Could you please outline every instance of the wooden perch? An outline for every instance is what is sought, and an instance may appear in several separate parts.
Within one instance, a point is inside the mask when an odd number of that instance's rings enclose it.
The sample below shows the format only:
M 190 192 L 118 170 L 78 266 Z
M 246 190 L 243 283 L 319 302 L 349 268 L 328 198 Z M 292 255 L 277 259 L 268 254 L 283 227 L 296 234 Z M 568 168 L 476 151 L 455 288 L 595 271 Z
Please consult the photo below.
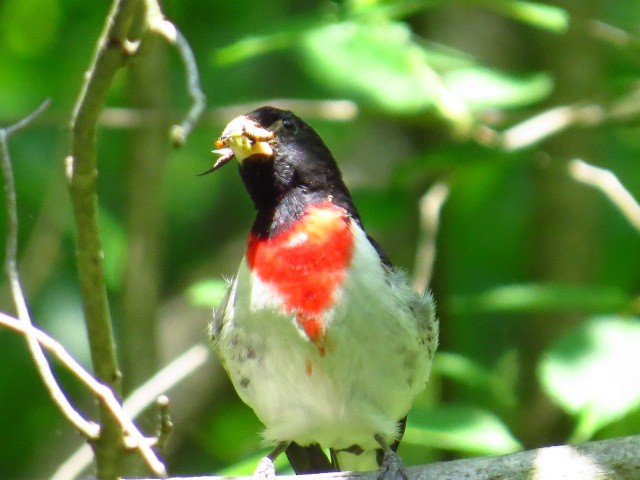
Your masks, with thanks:
M 410 480 L 636 480 L 640 479 L 640 435 L 600 441 L 589 442 L 579 445 L 567 445 L 547 447 L 500 456 L 490 457 L 482 457 L 435 463 L 406 468 Z M 377 480 L 378 472 L 355 473 L 338 472 L 322 474 L 298 476 L 277 476 L 281 480 L 336 480 L 340 479 Z M 224 480 L 230 477 L 201 476 L 199 477 L 172 477 L 167 480 Z M 253 477 L 237 477 L 236 480 L 251 480 Z

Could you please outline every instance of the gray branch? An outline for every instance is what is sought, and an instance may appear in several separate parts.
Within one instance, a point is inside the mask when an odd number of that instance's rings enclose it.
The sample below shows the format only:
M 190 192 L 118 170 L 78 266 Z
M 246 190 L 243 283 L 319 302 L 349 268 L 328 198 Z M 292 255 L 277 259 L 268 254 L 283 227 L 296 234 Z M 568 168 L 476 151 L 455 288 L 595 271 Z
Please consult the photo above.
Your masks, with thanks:
M 482 457 L 435 463 L 407 468 L 409 480 L 638 480 L 640 476 L 640 435 L 590 442 L 579 445 L 565 445 L 548 447 L 494 457 Z M 376 480 L 379 472 L 366 472 L 360 473 L 339 472 L 333 473 L 299 476 L 278 476 L 279 480 Z M 210 476 L 197 477 L 173 477 L 167 480 L 228 480 L 230 477 Z M 252 477 L 236 477 L 235 480 L 252 480 Z

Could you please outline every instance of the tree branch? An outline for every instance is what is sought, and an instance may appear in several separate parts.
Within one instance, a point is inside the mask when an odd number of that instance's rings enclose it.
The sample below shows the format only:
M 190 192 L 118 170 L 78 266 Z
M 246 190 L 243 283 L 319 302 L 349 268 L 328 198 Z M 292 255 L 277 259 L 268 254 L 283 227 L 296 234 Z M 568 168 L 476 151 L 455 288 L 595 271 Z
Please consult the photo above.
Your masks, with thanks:
M 210 349 L 205 344 L 196 344 L 173 360 L 145 382 L 133 391 L 123 403 L 123 407 L 127 414 L 135 418 L 149 406 L 161 395 L 165 394 L 188 376 L 204 365 L 209 355 Z M 90 464 L 93 458 L 92 451 L 86 444 L 79 448 L 61 464 L 52 476 L 50 480 L 71 480 L 77 478 Z
M 163 475 L 164 466 L 157 458 L 150 447 L 150 443 L 137 428 L 111 389 L 98 381 L 77 362 L 66 350 L 61 344 L 31 324 L 19 321 L 5 314 L 0 311 L 0 324 L 22 333 L 28 338 L 36 342 L 37 346 L 44 359 L 40 344 L 59 359 L 61 363 L 97 396 L 113 416 L 127 436 L 127 445 L 133 449 L 138 449 L 152 471 L 159 475 Z M 65 408 L 70 408 L 87 426 L 73 424 L 92 441 L 98 437 L 99 427 L 92 423 L 86 421 L 69 405 Z M 47 362 L 46 366 L 57 389 L 59 388 Z M 57 397 L 55 402 L 62 408 Z M 68 403 L 65 397 L 64 401 Z
M 96 131 L 97 121 L 113 77 L 118 69 L 124 65 L 129 55 L 135 51 L 136 45 L 128 37 L 132 30 L 141 31 L 140 25 L 133 26 L 141 0 L 114 0 L 98 43 L 91 66 L 85 75 L 85 81 L 74 109 L 71 124 L 71 154 L 66 160 L 66 170 L 77 231 L 77 254 L 78 269 L 93 369 L 100 381 L 111 388 L 116 396 L 120 396 L 120 377 L 115 350 L 115 344 L 109 310 L 104 275 L 102 246 L 99 233 L 96 182 L 97 176 Z M 122 428 L 102 402 L 100 408 L 101 433 L 95 447 L 98 478 L 113 480 L 119 477 L 121 461 L 124 450 L 124 438 Z M 164 466 L 157 474 L 163 475 Z
M 637 125 L 640 121 L 640 89 L 634 89 L 621 99 L 608 105 L 586 102 L 558 106 L 535 115 L 501 132 L 492 129 L 486 126 L 482 126 L 475 129 L 474 134 L 475 140 L 482 144 L 493 147 L 497 147 L 509 152 L 516 151 L 530 147 L 572 128 L 593 128 L 608 124 L 625 125 Z
M 204 111 L 202 120 L 209 126 L 218 127 L 230 118 L 252 110 L 266 104 L 294 111 L 302 117 L 326 120 L 334 122 L 344 122 L 351 121 L 359 115 L 357 104 L 350 100 L 332 99 L 319 100 L 288 98 L 272 98 L 258 101 L 211 108 Z M 126 130 L 147 128 L 150 122 L 157 120 L 157 113 L 149 109 L 126 107 L 106 107 L 101 111 L 97 126 L 112 129 L 121 129 Z M 56 127 L 64 119 L 52 112 L 40 124 L 49 127 Z M 174 117 L 180 114 L 176 111 L 169 109 L 169 115 Z M 5 119 L 5 123 L 10 123 L 15 119 Z
M 157 0 L 145 0 L 146 14 L 146 20 L 148 28 L 162 37 L 177 49 L 186 72 L 186 84 L 187 90 L 192 100 L 192 104 L 181 124 L 172 127 L 170 137 L 175 147 L 180 147 L 184 145 L 187 137 L 202 114 L 206 105 L 206 98 L 200 86 L 199 75 L 193 52 L 187 40 L 173 24 L 165 19 Z
M 73 407 L 60 387 L 42 350 L 41 344 L 51 349 L 71 371 L 101 399 L 104 406 L 112 414 L 123 432 L 130 436 L 132 448 L 137 448 L 153 472 L 159 475 L 166 475 L 163 464 L 159 461 L 149 446 L 147 441 L 124 412 L 112 390 L 95 379 L 74 360 L 61 345 L 33 326 L 20 282 L 17 266 L 17 253 L 18 225 L 17 203 L 13 173 L 7 142 L 9 135 L 24 127 L 45 109 L 49 104 L 48 99 L 35 111 L 16 124 L 4 129 L 0 129 L 0 158 L 5 181 L 6 204 L 8 220 L 6 258 L 6 272 L 11 287 L 12 295 L 20 321 L 0 313 L 0 323 L 24 333 L 33 359 L 37 369 L 54 402 L 70 422 L 90 441 L 95 441 L 101 437 L 101 427 L 87 420 Z
M 188 44 L 171 23 L 165 20 L 156 0 L 115 0 L 108 16 L 74 110 L 71 123 L 72 138 L 71 153 L 66 160 L 66 170 L 77 230 L 77 256 L 79 276 L 93 366 L 97 376 L 119 396 L 120 392 L 120 378 L 105 285 L 101 243 L 98 226 L 96 182 L 97 175 L 96 134 L 98 119 L 114 75 L 118 69 L 124 66 L 129 56 L 137 52 L 140 42 L 140 36 L 146 29 L 161 34 L 178 46 L 188 72 L 189 92 L 194 98 L 194 104 L 182 126 L 182 142 L 191 129 L 204 107 L 204 96 L 200 90 L 196 66 Z M 124 444 L 123 431 L 105 406 L 101 405 L 100 413 L 101 431 L 96 447 L 96 458 L 99 478 L 114 479 L 118 477 Z M 150 458 L 145 459 L 156 475 L 167 475 L 160 461 L 149 462 Z M 143 15 L 138 14 L 143 7 Z
M 0 157 L 4 179 L 5 198 L 8 222 L 7 231 L 5 269 L 15 307 L 18 317 L 25 327 L 27 345 L 37 370 L 52 399 L 65 417 L 86 437 L 91 440 L 98 438 L 99 426 L 87 420 L 75 410 L 59 386 L 36 337 L 30 329 L 33 325 L 23 292 L 17 266 L 17 253 L 19 224 L 17 210 L 17 203 L 13 170 L 8 147 L 8 136 L 26 126 L 49 106 L 50 101 L 46 100 L 34 112 L 15 124 L 6 128 L 0 129 Z
M 620 211 L 623 215 L 636 230 L 640 233 L 640 205 L 612 172 L 604 169 L 593 166 L 581 160 L 574 160 L 569 163 L 569 174 L 576 180 L 582 183 L 593 186 L 602 192 Z
M 407 468 L 408 477 L 412 480 L 598 480 L 637 480 L 640 476 L 640 435 L 574 445 L 553 446 L 500 456 L 474 458 L 435 463 Z M 348 472 L 333 472 L 324 474 L 289 476 L 278 476 L 278 480 L 377 480 L 379 472 L 352 473 Z M 229 477 L 211 476 L 176 477 L 167 480 L 229 480 Z M 235 477 L 235 480 L 252 480 L 253 477 Z
M 449 188 L 447 184 L 442 182 L 438 182 L 431 187 L 422 197 L 420 201 L 420 236 L 416 256 L 413 289 L 421 294 L 425 292 L 429 285 L 432 277 L 436 254 L 436 243 L 440 220 L 440 214 L 449 194 Z

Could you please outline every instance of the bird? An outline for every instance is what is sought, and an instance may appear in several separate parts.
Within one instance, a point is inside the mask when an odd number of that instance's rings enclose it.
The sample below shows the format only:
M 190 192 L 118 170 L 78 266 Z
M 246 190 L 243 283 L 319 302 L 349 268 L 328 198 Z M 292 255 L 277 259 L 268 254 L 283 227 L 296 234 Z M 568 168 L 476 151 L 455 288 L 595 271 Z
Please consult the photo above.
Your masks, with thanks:
M 412 292 L 405 273 L 393 266 L 379 244 L 367 233 L 332 152 L 313 128 L 293 112 L 266 105 L 231 120 L 215 142 L 217 161 L 206 173 L 214 172 L 234 158 L 238 161 L 240 176 L 257 212 L 249 233 L 245 254 L 208 328 L 211 340 L 240 398 L 251 407 L 264 425 L 263 439 L 275 449 L 258 463 L 254 476 L 262 479 L 275 477 L 273 460 L 285 451 L 296 474 L 330 471 L 380 471 L 380 478 L 407 479 L 405 469 L 396 452 L 413 401 L 426 385 L 437 344 L 439 327 L 431 294 Z

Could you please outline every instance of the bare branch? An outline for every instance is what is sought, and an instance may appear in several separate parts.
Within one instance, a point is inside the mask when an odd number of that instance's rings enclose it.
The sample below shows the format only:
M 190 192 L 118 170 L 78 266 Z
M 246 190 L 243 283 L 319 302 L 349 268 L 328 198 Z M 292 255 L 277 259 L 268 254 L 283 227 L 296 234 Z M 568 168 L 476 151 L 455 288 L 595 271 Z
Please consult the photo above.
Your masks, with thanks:
M 501 145 L 507 152 L 525 148 L 563 131 L 572 126 L 593 126 L 604 120 L 604 110 L 598 105 L 573 105 L 557 107 L 541 113 L 501 133 Z
M 519 480 L 637 480 L 640 476 L 640 435 L 574 445 L 553 446 L 495 457 L 482 457 L 435 463 L 407 468 L 408 477 L 412 480 L 494 480 L 498 479 Z M 349 473 L 348 471 L 322 474 L 289 476 L 278 476 L 278 480 L 377 480 L 380 473 L 376 472 Z M 229 477 L 211 476 L 177 477 L 168 480 L 229 480 Z M 235 477 L 235 480 L 250 480 L 254 477 Z
M 120 390 L 120 377 L 115 350 L 115 345 L 106 292 L 101 241 L 98 226 L 96 182 L 97 174 L 96 141 L 96 130 L 99 115 L 115 72 L 124 65 L 128 57 L 137 51 L 139 35 L 144 29 L 145 19 L 138 15 L 141 0 L 114 0 L 75 107 L 71 123 L 72 135 L 71 155 L 67 158 L 66 169 L 77 230 L 77 249 L 78 269 L 93 367 L 99 379 L 112 389 L 114 394 L 108 396 L 103 392 L 100 414 L 101 431 L 96 446 L 96 458 L 99 478 L 118 478 L 124 444 L 123 429 L 111 413 L 118 408 L 116 397 Z M 137 446 L 150 469 L 157 475 L 166 476 L 166 469 L 128 417 L 120 420 L 125 423 L 126 433 L 133 437 Z
M 203 114 L 203 119 L 208 125 L 219 126 L 230 118 L 249 111 L 266 104 L 294 111 L 302 117 L 338 122 L 345 122 L 353 120 L 358 114 L 358 105 L 353 101 L 341 99 L 331 99 L 319 100 L 288 98 L 273 98 L 251 103 L 230 105 L 207 109 Z M 105 128 L 128 130 L 147 127 L 151 121 L 157 120 L 157 113 L 150 109 L 119 107 L 105 107 L 100 113 L 98 125 Z M 55 127 L 63 120 L 60 116 L 53 113 L 41 121 L 42 125 Z M 178 116 L 179 112 L 169 111 L 170 116 Z
M 196 344 L 177 357 L 159 371 L 152 377 L 134 390 L 124 402 L 124 406 L 126 410 L 131 416 L 136 417 L 155 400 L 158 396 L 167 392 L 177 384 L 204 364 L 209 355 L 209 350 L 207 346 L 203 344 Z
M 171 421 L 168 409 L 169 405 L 169 398 L 165 395 L 159 395 L 156 400 L 156 404 L 159 410 L 159 426 L 157 436 L 157 445 L 161 450 L 167 445 L 168 438 L 174 427 Z
M 166 393 L 205 364 L 205 362 L 209 355 L 209 348 L 203 344 L 196 344 L 173 360 L 132 392 L 130 396 L 124 401 L 123 407 L 129 416 L 135 418 L 161 396 Z M 89 445 L 83 445 L 66 460 L 57 470 L 50 480 L 70 480 L 78 477 L 90 464 L 93 458 L 93 453 Z
M 264 105 L 270 105 L 280 108 L 295 111 L 300 117 L 315 118 L 333 121 L 349 121 L 354 119 L 358 115 L 359 111 L 357 104 L 350 100 L 333 99 L 321 100 L 313 100 L 290 98 L 274 98 L 243 104 L 239 104 L 220 107 L 209 112 L 207 116 L 208 120 L 217 123 L 225 122 L 230 118 L 247 112 Z
M 420 237 L 416 254 L 413 288 L 416 292 L 423 293 L 428 287 L 431 281 L 436 253 L 436 242 L 439 226 L 441 210 L 449 195 L 449 187 L 444 183 L 436 183 L 424 194 L 420 201 Z
M 603 192 L 620 211 L 633 227 L 640 233 L 640 205 L 618 179 L 611 171 L 593 166 L 581 160 L 574 160 L 569 163 L 569 174 L 576 180 L 582 183 L 593 186 Z
M 267 99 L 257 102 L 225 106 L 207 110 L 204 115 L 204 120 L 213 125 L 218 125 L 225 122 L 230 118 L 247 112 L 266 104 L 285 109 L 293 110 L 302 117 L 315 118 L 333 121 L 351 121 L 358 115 L 358 107 L 354 102 L 347 100 L 310 100 L 285 98 L 283 99 Z M 124 129 L 143 128 L 156 116 L 152 110 L 110 107 L 103 110 L 100 117 L 100 125 L 111 129 Z
M 182 142 L 205 107 L 204 96 L 201 91 L 195 62 L 188 43 L 169 21 L 165 21 L 157 0 L 114 0 L 74 110 L 71 124 L 72 134 L 71 154 L 65 162 L 77 230 L 77 253 L 79 274 L 93 366 L 98 377 L 118 395 L 120 390 L 120 377 L 115 350 L 115 346 L 105 287 L 101 244 L 97 219 L 97 195 L 95 185 L 97 176 L 96 131 L 99 115 L 115 72 L 124 65 L 128 57 L 137 52 L 140 42 L 140 35 L 146 30 L 158 33 L 178 47 L 188 73 L 188 89 L 195 101 L 180 130 Z M 124 445 L 122 431 L 106 409 L 101 408 L 101 434 L 96 446 L 96 455 L 99 477 L 116 479 Z M 137 443 L 148 465 L 154 473 L 162 476 L 166 475 L 164 467 L 148 446 Z M 144 9 L 144 15 L 138 15 L 141 5 Z M 136 436 L 137 431 L 128 434 Z
M 184 145 L 188 136 L 205 109 L 207 99 L 201 89 L 197 65 L 191 48 L 187 40 L 174 24 L 165 19 L 157 0 L 145 0 L 147 16 L 147 25 L 150 30 L 158 34 L 177 49 L 186 72 L 187 90 L 192 100 L 192 105 L 181 124 L 172 127 L 170 137 L 175 147 L 180 147 Z
M 29 350 L 37 370 L 53 401 L 67 419 L 84 435 L 91 440 L 95 440 L 99 432 L 99 426 L 83 417 L 71 404 L 58 384 L 56 379 L 37 339 L 29 327 L 33 325 L 22 288 L 17 265 L 17 247 L 19 226 L 17 208 L 17 202 L 13 172 L 8 145 L 8 139 L 9 135 L 28 125 L 32 121 L 49 106 L 50 101 L 46 100 L 34 112 L 15 124 L 6 128 L 0 129 L 0 154 L 4 179 L 4 184 L 7 216 L 8 220 L 6 248 L 5 269 L 18 317 L 25 326 L 26 338 Z
M 503 149 L 510 152 L 528 148 L 572 128 L 592 128 L 608 124 L 625 124 L 634 125 L 640 123 L 640 89 L 635 89 L 617 101 L 608 105 L 586 102 L 558 106 L 542 112 L 501 132 L 492 129 L 486 126 L 477 127 L 473 133 L 475 140 L 482 144 Z
M 125 407 L 121 405 L 110 388 L 104 385 L 97 380 L 72 357 L 60 343 L 40 330 L 32 326 L 0 312 L 0 324 L 22 333 L 29 338 L 33 338 L 38 344 L 43 346 L 50 352 L 103 402 L 119 423 L 128 437 L 127 444 L 131 447 L 140 450 L 142 456 L 152 468 L 157 468 L 160 472 L 160 467 L 164 468 L 150 448 L 151 441 L 144 437 L 133 423 Z M 190 359 L 198 354 L 203 355 L 197 351 L 196 347 L 205 348 L 197 345 L 187 352 Z M 91 448 L 86 446 L 90 455 L 89 462 L 91 461 Z M 92 439 L 97 437 L 98 431 L 96 430 Z M 166 385 L 166 383 L 155 380 L 159 384 Z
M 206 98 L 200 87 L 198 72 L 192 51 L 186 39 L 179 30 L 176 30 L 176 36 L 175 45 L 181 57 L 187 73 L 187 89 L 192 99 L 192 105 L 182 123 L 171 128 L 171 137 L 175 146 L 183 146 L 187 137 L 202 114 L 206 106 Z
M 47 99 L 31 113 L 14 124 L 2 129 L 5 131 L 7 137 L 11 135 L 19 130 L 24 128 L 37 118 L 41 113 L 49 107 L 51 103 L 51 99 Z
M 636 53 L 640 51 L 640 39 L 619 28 L 599 20 L 591 20 L 586 22 L 586 28 L 589 33 L 595 37 L 612 45 L 621 48 L 628 49 Z
M 104 274 L 102 245 L 98 225 L 98 205 L 96 188 L 97 170 L 96 137 L 97 121 L 115 72 L 124 65 L 127 58 L 135 51 L 137 38 L 129 38 L 133 31 L 141 31 L 137 14 L 140 0 L 114 0 L 100 37 L 90 66 L 84 77 L 84 81 L 72 115 L 71 126 L 71 153 L 65 161 L 65 166 L 77 232 L 76 240 L 77 244 L 76 252 L 79 278 L 93 368 L 96 376 L 118 396 L 120 391 L 120 373 L 117 362 L 114 337 L 109 311 Z M 119 475 L 121 461 L 124 450 L 124 432 L 106 404 L 100 403 L 100 437 L 95 443 L 97 474 L 100 479 L 116 479 Z M 164 467 L 155 457 L 150 466 L 160 464 L 161 468 L 153 471 L 162 477 L 166 474 Z

